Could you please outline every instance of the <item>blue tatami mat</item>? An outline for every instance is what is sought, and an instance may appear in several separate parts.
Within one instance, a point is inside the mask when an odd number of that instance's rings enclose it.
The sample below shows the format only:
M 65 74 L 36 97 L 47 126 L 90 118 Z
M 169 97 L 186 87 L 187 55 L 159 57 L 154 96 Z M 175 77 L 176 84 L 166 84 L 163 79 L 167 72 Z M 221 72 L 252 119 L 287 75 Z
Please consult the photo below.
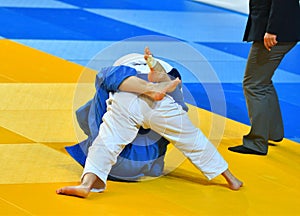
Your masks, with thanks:
M 173 38 L 189 45 L 198 52 L 213 70 L 202 68 L 195 69 L 198 74 L 212 73 L 217 76 L 217 82 L 208 83 L 195 80 L 192 73 L 184 73 L 183 82 L 187 90 L 186 97 L 187 102 L 197 106 L 217 113 L 242 123 L 249 124 L 246 106 L 242 88 L 242 81 L 247 58 L 251 44 L 242 41 L 243 34 L 247 18 L 247 14 L 230 10 L 191 0 L 179 0 L 175 2 L 171 0 L 162 1 L 158 0 L 140 2 L 133 0 L 100 1 L 88 0 L 77 1 L 73 0 L 0 0 L 0 37 L 9 39 L 56 56 L 69 61 L 85 66 L 99 53 L 116 43 L 131 38 L 150 35 Z M 300 105 L 297 93 L 300 89 L 300 45 L 298 44 L 285 58 L 280 65 L 274 77 L 274 82 L 277 88 L 285 126 L 285 137 L 299 142 L 300 138 Z M 183 52 L 176 52 L 177 60 L 182 64 L 194 64 L 198 62 Z M 209 92 L 202 86 L 221 85 L 221 87 Z M 161 50 L 154 54 L 160 55 Z

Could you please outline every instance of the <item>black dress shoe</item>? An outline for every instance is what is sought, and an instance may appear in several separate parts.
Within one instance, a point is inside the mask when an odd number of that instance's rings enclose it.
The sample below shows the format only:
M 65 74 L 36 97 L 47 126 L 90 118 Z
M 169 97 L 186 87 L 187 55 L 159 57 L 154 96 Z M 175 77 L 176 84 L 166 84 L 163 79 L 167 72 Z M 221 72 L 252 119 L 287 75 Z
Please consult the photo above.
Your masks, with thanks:
M 247 148 L 242 145 L 239 146 L 231 147 L 228 148 L 228 150 L 239 153 L 246 154 L 264 155 L 267 155 L 267 153 L 264 153 L 260 152 Z
M 276 139 L 270 141 L 279 142 L 280 142 L 284 139 L 282 138 L 278 139 Z

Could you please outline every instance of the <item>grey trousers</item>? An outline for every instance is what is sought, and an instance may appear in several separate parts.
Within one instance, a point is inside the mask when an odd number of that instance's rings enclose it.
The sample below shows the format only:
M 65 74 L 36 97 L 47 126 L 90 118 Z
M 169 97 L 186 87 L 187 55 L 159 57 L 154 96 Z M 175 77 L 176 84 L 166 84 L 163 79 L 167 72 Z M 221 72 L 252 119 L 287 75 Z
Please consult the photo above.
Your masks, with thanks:
M 251 129 L 249 133 L 243 137 L 243 145 L 248 148 L 263 153 L 267 153 L 268 149 L 268 140 L 279 141 L 283 139 L 284 135 L 284 131 L 280 107 L 277 94 L 272 81 L 272 78 L 277 68 L 284 57 L 296 44 L 296 42 L 283 43 L 279 43 L 269 51 L 265 48 L 263 42 L 253 42 L 248 58 L 243 83 L 243 88 L 247 106 L 249 118 L 251 125 Z

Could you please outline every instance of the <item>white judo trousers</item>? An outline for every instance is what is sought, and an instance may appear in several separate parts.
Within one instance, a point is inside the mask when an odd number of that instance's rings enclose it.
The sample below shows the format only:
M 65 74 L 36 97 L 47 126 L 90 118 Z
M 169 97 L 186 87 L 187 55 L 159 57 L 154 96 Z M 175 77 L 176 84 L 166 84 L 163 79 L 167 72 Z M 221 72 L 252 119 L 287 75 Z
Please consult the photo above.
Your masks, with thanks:
M 107 178 L 112 166 L 116 163 L 117 157 L 126 145 L 134 140 L 141 126 L 146 129 L 150 128 L 165 138 L 183 153 L 209 180 L 223 173 L 229 166 L 214 146 L 205 136 L 200 130 L 193 125 L 185 111 L 168 95 L 161 101 L 151 101 L 143 96 L 132 93 L 124 92 L 116 92 L 107 101 L 107 111 L 103 117 L 103 122 L 100 126 L 99 134 L 89 149 L 85 166 L 82 177 L 87 173 L 94 173 L 106 184 Z

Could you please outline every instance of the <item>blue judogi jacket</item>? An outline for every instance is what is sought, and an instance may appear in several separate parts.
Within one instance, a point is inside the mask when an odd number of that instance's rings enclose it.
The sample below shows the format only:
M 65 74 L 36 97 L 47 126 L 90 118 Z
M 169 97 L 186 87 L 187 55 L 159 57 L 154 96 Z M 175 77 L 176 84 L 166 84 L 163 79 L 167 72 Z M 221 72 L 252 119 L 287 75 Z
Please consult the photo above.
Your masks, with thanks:
M 131 76 L 137 76 L 143 79 L 147 80 L 147 74 L 141 74 L 131 67 L 122 65 L 103 68 L 100 71 L 96 76 L 95 86 L 96 90 L 94 97 L 76 111 L 76 116 L 80 127 L 88 137 L 87 139 L 75 145 L 64 147 L 67 151 L 80 165 L 84 166 L 88 152 L 88 148 L 92 145 L 92 143 L 97 136 L 99 131 L 99 127 L 102 122 L 102 118 L 106 110 L 106 101 L 109 96 L 109 92 L 116 92 L 121 83 L 127 78 Z M 164 166 L 164 157 L 167 149 L 168 141 L 155 132 L 150 129 L 145 129 L 141 127 L 134 141 L 125 146 L 125 147 L 118 157 L 116 162 L 113 166 L 108 177 L 109 180 L 131 181 L 135 181 L 144 176 L 159 176 L 162 174 Z M 187 112 L 188 108 L 184 102 L 182 93 L 178 87 L 175 91 L 169 94 L 174 98 L 177 103 L 179 103 Z M 173 69 L 168 73 L 172 79 L 177 77 L 181 78 L 179 72 L 175 69 Z

